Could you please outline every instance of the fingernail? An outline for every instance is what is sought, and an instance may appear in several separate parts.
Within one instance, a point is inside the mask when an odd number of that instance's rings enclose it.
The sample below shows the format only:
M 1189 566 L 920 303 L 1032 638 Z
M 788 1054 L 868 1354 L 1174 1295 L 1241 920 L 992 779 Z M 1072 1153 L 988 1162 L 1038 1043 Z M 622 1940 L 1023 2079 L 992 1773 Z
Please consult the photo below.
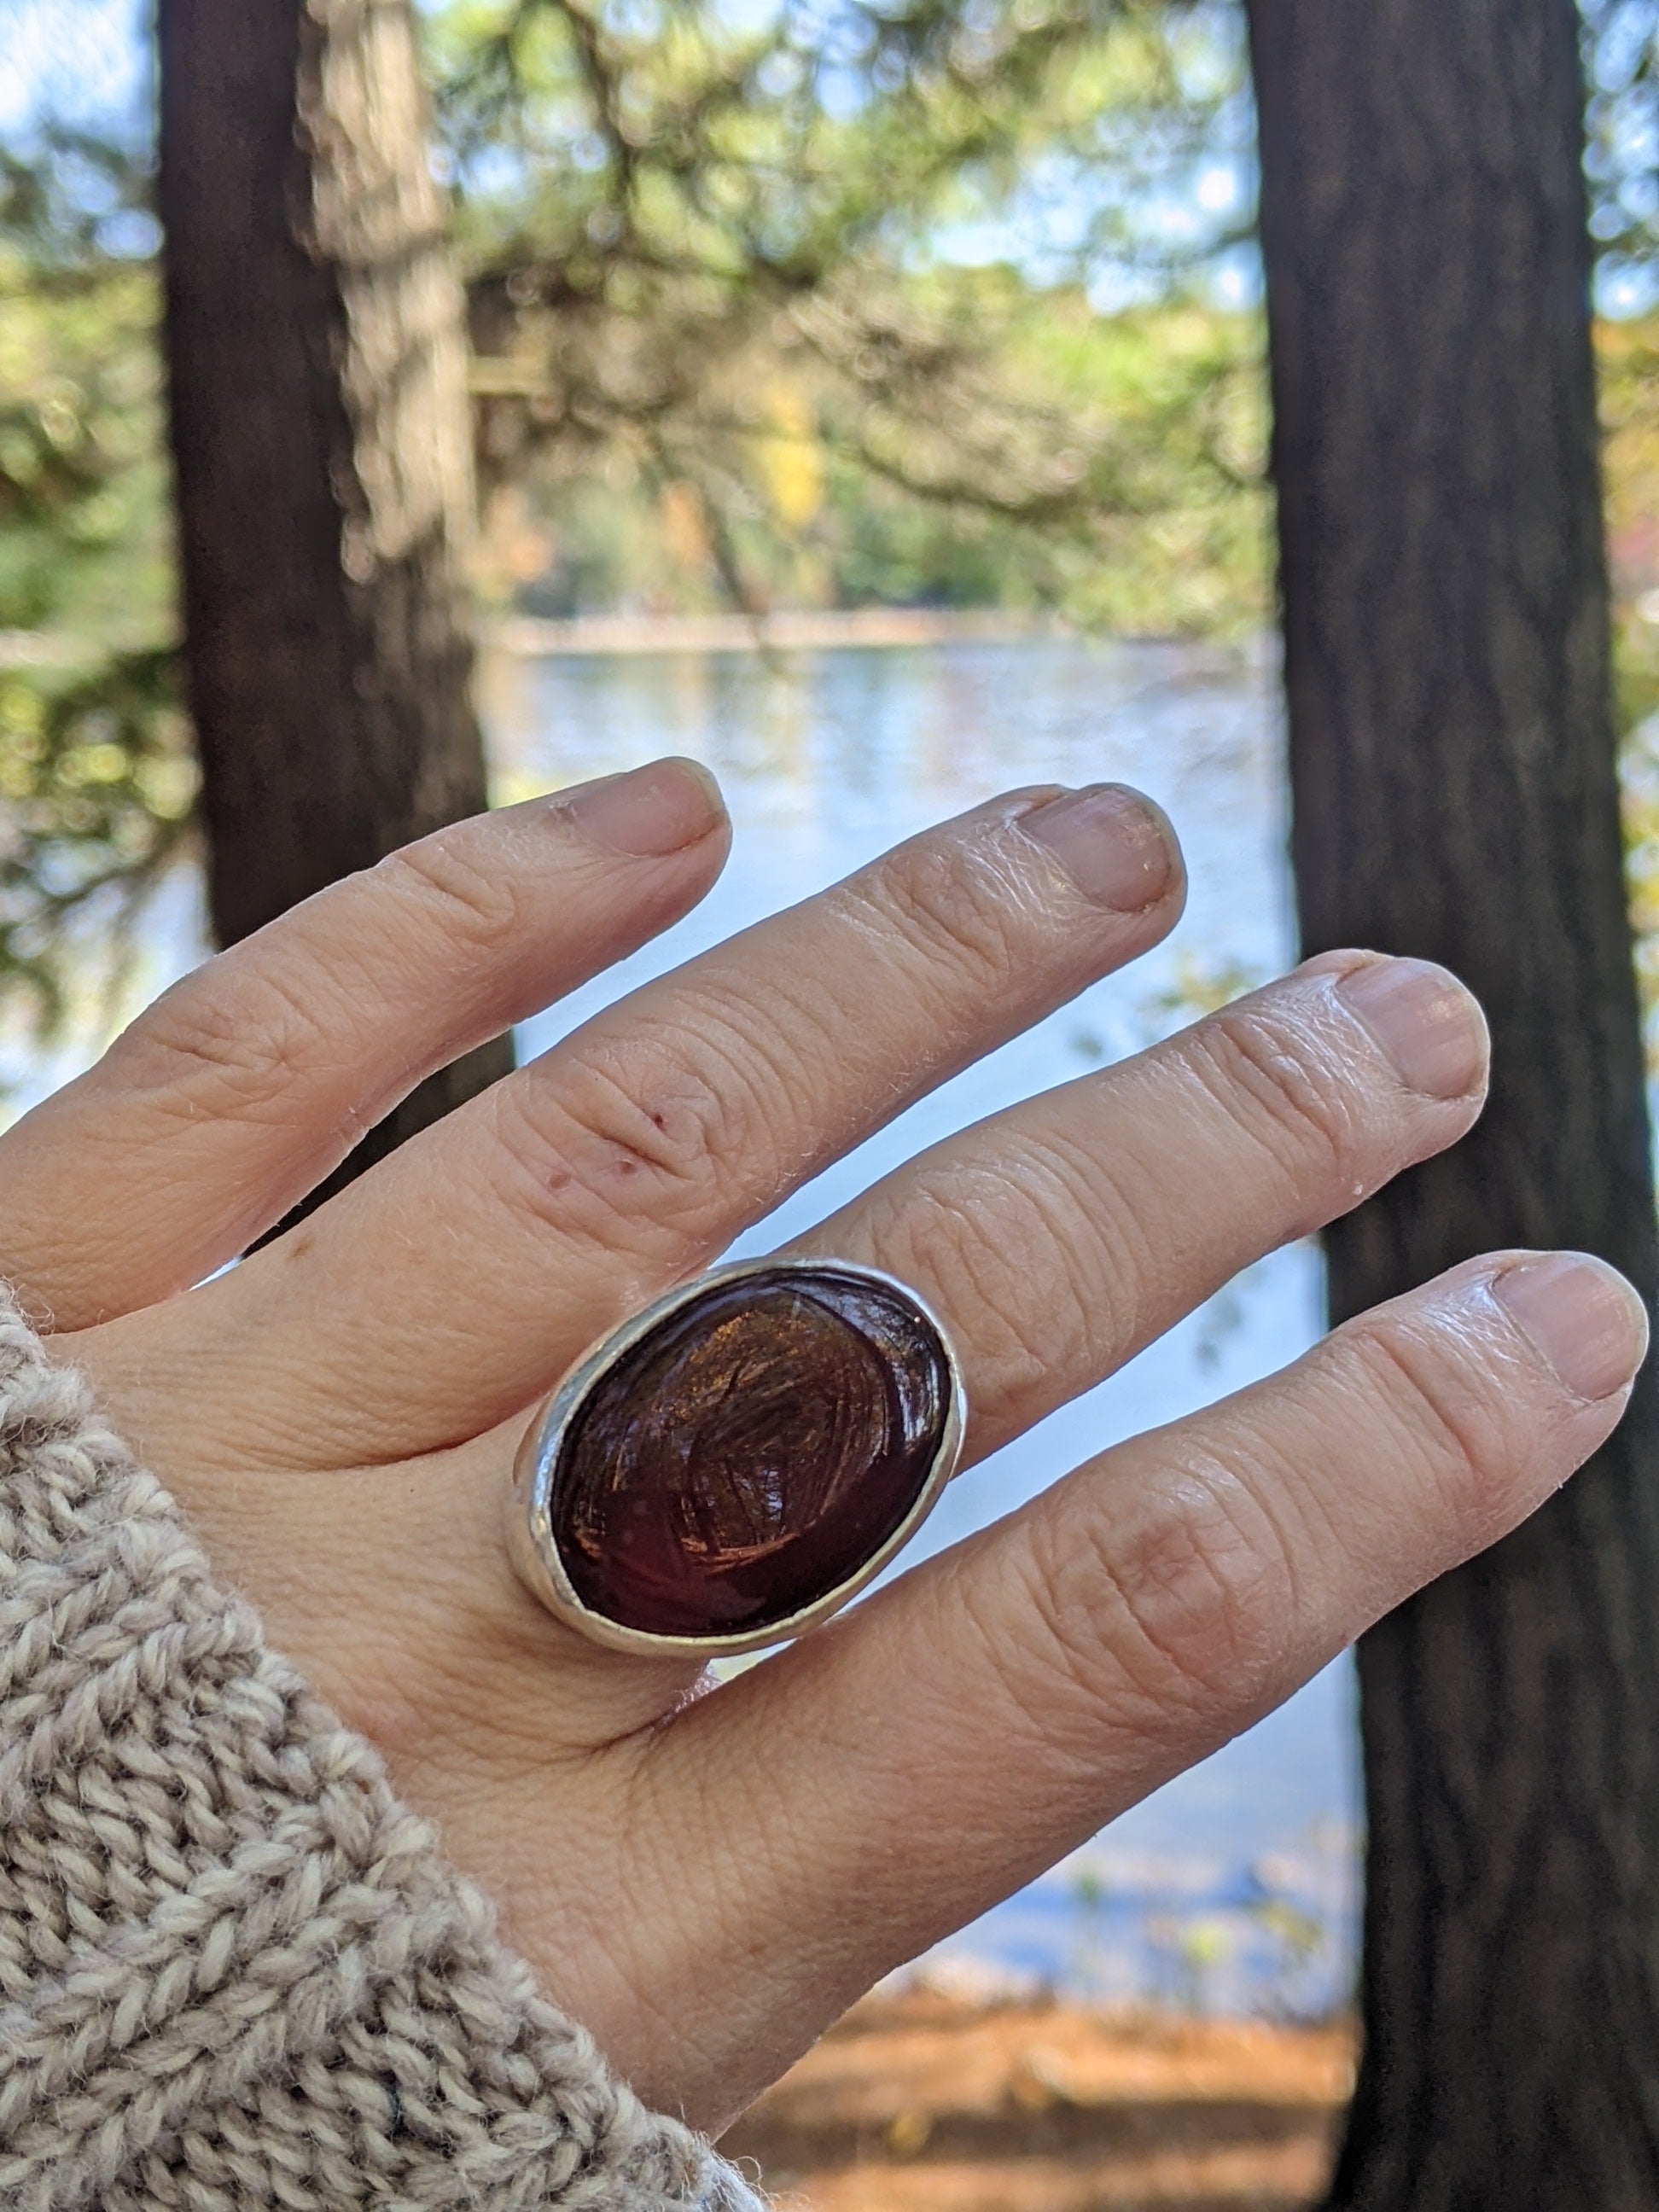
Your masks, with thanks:
M 1517 1262 L 1493 1279 L 1492 1291 L 1565 1388 L 1578 1398 L 1594 1402 L 1628 1386 L 1645 1356 L 1649 1333 L 1648 1316 L 1637 1291 L 1614 1268 L 1589 1255 L 1558 1252 Z
M 1334 988 L 1386 1055 L 1407 1089 L 1444 1101 L 1465 1097 L 1481 1085 L 1487 1068 L 1488 1039 L 1484 1018 L 1473 997 L 1449 972 L 1429 962 L 1400 958 L 1374 960 L 1343 976 Z
M 586 832 L 617 851 L 633 856 L 664 856 L 680 850 L 706 836 L 726 816 L 716 780 L 698 762 L 676 757 L 653 763 L 633 771 L 601 779 L 558 795 L 560 804 Z
M 1018 818 L 1021 829 L 1049 848 L 1085 896 L 1106 908 L 1135 914 L 1156 903 L 1167 892 L 1177 870 L 1177 847 L 1168 821 L 1152 802 L 1126 787 L 1107 782 L 1063 794 Z

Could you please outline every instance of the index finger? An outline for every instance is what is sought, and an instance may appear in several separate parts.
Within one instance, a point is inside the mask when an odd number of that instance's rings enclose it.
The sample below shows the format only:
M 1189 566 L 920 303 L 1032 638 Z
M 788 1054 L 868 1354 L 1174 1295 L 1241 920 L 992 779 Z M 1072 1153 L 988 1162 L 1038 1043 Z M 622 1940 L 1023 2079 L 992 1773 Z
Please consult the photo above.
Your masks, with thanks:
M 92 1069 L 46 1101 L 0 1140 L 0 1270 L 58 1330 L 76 1329 L 164 1298 L 234 1258 L 326 1175 L 417 1082 L 563 994 L 676 920 L 708 890 L 727 852 L 726 821 L 712 780 L 693 763 L 667 761 L 449 826 L 329 888 L 190 974 L 141 1016 Z

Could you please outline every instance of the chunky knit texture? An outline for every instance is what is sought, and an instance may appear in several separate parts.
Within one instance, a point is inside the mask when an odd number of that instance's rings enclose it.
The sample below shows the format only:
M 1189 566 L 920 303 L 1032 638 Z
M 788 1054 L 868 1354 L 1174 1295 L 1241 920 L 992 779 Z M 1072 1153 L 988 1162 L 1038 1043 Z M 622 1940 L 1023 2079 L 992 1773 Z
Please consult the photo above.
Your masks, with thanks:
M 378 1759 L 265 1645 L 252 1607 L 219 1586 L 170 1498 L 98 1419 L 78 1378 L 51 1366 L 14 1306 L 0 1292 L 0 2206 L 20 2212 L 287 2211 L 466 2212 L 760 2212 L 758 2200 L 698 2137 L 647 2111 L 609 2074 L 587 2036 L 538 1996 L 527 1969 L 497 1942 L 486 1899 L 440 1862 L 429 1829 L 394 1798 Z

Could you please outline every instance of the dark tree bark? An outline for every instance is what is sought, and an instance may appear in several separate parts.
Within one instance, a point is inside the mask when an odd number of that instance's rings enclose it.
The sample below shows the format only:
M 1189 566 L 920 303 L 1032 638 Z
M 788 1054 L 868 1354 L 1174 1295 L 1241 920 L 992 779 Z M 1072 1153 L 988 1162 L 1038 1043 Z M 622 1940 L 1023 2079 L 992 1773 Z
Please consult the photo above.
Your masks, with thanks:
M 1261 133 L 1297 876 L 1306 951 L 1357 943 L 1443 961 L 1479 992 L 1493 1028 L 1492 1100 L 1476 1133 L 1449 1156 L 1411 1173 L 1328 1237 L 1332 1314 L 1340 1319 L 1486 1247 L 1567 1245 L 1604 1255 L 1652 1297 L 1659 1275 L 1638 1016 L 1621 870 L 1590 345 L 1577 12 L 1568 0 L 1249 0 Z M 1659 1404 L 1644 1386 L 1616 1437 L 1562 1496 L 1498 1549 L 1430 1589 L 1362 1641 L 1359 1659 L 1370 1842 L 1363 1986 L 1365 2053 L 1332 2203 L 1375 2212 L 1653 2211 L 1659 2185 Z
M 166 234 L 167 329 L 189 693 L 201 760 L 211 919 L 219 943 L 231 944 L 325 884 L 486 803 L 483 753 L 470 696 L 471 652 L 464 573 L 472 501 L 462 302 L 428 156 L 425 106 L 408 0 L 160 0 L 161 199 Z M 350 1173 L 510 1065 L 505 1038 L 422 1086 L 350 1158 Z

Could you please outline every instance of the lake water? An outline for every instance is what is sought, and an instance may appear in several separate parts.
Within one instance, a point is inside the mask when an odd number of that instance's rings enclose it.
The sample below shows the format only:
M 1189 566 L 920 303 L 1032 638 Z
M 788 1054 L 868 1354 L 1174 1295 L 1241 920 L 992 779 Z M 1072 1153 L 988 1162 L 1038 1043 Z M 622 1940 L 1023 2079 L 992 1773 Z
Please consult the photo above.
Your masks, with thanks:
M 486 670 L 485 710 L 503 800 L 677 750 L 702 760 L 720 775 L 735 823 L 735 852 L 722 882 L 696 913 L 605 979 L 526 1027 L 525 1048 L 542 1050 L 622 988 L 833 880 L 912 830 L 1014 784 L 1122 779 L 1155 795 L 1177 823 L 1188 858 L 1192 891 L 1183 921 L 1164 947 L 941 1089 L 794 1198 L 738 1249 L 757 1250 L 805 1227 L 912 1152 L 1021 1097 L 1138 1049 L 1190 1017 L 1194 1004 L 1266 978 L 1294 958 L 1278 695 L 1272 669 L 1261 657 L 1167 645 L 1032 641 L 788 654 L 687 653 L 500 659 Z M 1035 1978 L 1112 2000 L 1176 2002 L 1212 2010 L 1319 2014 L 1349 1995 L 1356 1942 L 1358 1808 L 1352 1669 L 1343 1662 L 1225 1750 L 1137 1808 L 1049 1875 L 945 1947 L 927 1970 L 964 1982 Z M 1025 1498 L 1103 1445 L 1191 1410 L 1293 1358 L 1318 1333 L 1320 1284 L 1317 1255 L 1304 1246 L 1267 1258 L 1117 1376 L 957 1482 L 907 1558 L 943 1547 Z

